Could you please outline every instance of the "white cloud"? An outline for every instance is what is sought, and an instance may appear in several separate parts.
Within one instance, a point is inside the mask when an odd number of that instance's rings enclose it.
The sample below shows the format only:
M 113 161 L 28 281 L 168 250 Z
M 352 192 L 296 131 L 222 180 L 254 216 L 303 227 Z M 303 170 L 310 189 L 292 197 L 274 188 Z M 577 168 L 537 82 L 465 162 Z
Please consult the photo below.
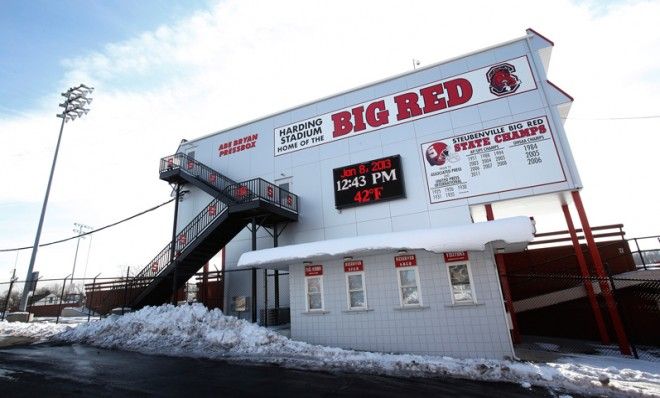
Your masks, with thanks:
M 163 26 L 124 42 L 108 43 L 102 51 L 63 61 L 68 71 L 61 84 L 64 88 L 82 81 L 97 86 L 91 114 L 66 126 L 42 241 L 69 235 L 74 221 L 99 226 L 168 199 L 169 187 L 157 177 L 158 158 L 174 152 L 181 138 L 191 138 L 411 69 L 413 57 L 429 64 L 523 35 L 525 28 L 532 27 L 556 42 L 548 77 L 576 98 L 571 114 L 574 118 L 658 114 L 660 31 L 652 29 L 660 12 L 659 2 L 618 3 L 604 10 L 565 1 L 539 2 L 393 2 L 225 1 L 172 25 Z M 658 194 L 655 150 L 659 145 L 660 120 L 608 121 L 568 120 L 566 128 L 585 187 L 583 196 L 593 225 L 618 222 L 626 223 L 629 235 L 656 234 Z M 2 160 L 5 188 L 0 193 L 3 247 L 31 244 L 59 126 L 54 115 L 58 97 L 45 99 L 48 108 L 0 123 L 5 152 Z M 95 238 L 89 267 L 114 275 L 118 264 L 142 266 L 169 240 L 171 216 L 166 209 Z M 37 268 L 54 275 L 64 275 L 72 263 L 73 248 L 53 248 L 40 250 Z M 14 264 L 14 254 L 0 254 L 0 281 Z M 7 209 L 7 203 L 29 203 L 30 215 Z M 564 228 L 558 211 L 555 226 L 549 220 L 546 228 Z M 27 267 L 28 251 L 19 258 L 19 266 Z

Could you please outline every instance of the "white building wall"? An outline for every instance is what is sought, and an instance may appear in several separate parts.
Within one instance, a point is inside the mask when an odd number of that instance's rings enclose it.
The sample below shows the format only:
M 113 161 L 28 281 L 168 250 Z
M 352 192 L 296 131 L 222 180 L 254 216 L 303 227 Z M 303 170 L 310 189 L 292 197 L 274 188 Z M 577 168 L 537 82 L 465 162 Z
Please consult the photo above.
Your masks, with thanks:
M 533 195 L 572 189 L 581 185 L 556 106 L 567 97 L 547 82 L 546 72 L 538 51 L 551 45 L 543 38 L 531 33 L 530 36 L 350 91 L 182 144 L 179 152 L 195 151 L 195 158 L 236 181 L 259 177 L 271 181 L 286 177 L 291 177 L 291 191 L 300 197 L 299 221 L 289 224 L 279 239 L 280 246 L 328 239 L 471 223 L 470 205 L 498 201 L 526 195 Z M 539 116 L 547 116 L 566 177 L 566 182 L 439 203 L 430 203 L 423 156 L 419 148 L 423 143 Z M 537 88 L 531 91 L 516 93 L 486 102 L 361 134 L 351 134 L 350 137 L 274 157 L 274 129 L 292 123 L 477 69 L 522 56 L 527 55 Z M 332 169 L 351 164 L 397 154 L 401 155 L 407 198 L 341 210 L 335 208 Z M 181 230 L 212 198 L 192 186 L 187 186 L 191 193 L 181 204 L 178 225 Z M 245 230 L 226 247 L 226 269 L 233 269 L 242 253 L 251 249 L 251 234 Z M 225 156 L 217 155 L 220 144 L 252 134 L 259 134 L 255 148 Z M 231 299 L 233 291 L 250 292 L 251 281 L 247 272 L 228 277 L 227 301 Z M 272 247 L 272 238 L 262 229 L 258 233 L 257 249 Z M 287 307 L 286 296 L 282 295 L 281 306 Z M 257 297 L 258 307 L 262 308 L 262 298 Z
M 304 275 L 304 264 L 290 265 L 291 309 L 291 337 L 312 343 L 351 349 L 452 356 L 458 358 L 501 358 L 513 355 L 494 259 L 489 248 L 486 252 L 469 252 L 474 291 L 478 301 L 478 305 L 452 305 L 449 280 L 442 255 L 423 251 L 416 252 L 423 308 L 401 309 L 398 293 L 397 276 L 394 260 L 396 253 L 359 257 L 364 263 L 368 311 L 348 311 L 345 276 L 342 259 L 320 262 L 323 266 L 324 313 L 306 313 Z

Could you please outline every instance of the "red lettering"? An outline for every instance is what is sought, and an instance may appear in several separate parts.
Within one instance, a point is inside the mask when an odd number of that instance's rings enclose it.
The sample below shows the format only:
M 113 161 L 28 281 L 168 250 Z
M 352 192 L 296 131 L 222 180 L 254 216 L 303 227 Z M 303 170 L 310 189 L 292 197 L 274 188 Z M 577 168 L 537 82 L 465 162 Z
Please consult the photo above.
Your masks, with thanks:
M 465 103 L 469 101 L 473 94 L 473 90 L 469 81 L 465 79 L 459 78 L 444 83 L 444 87 L 446 91 L 448 100 L 447 107 L 454 107 Z
M 428 113 L 433 112 L 447 108 L 447 104 L 445 98 L 440 98 L 439 95 L 444 93 L 443 89 L 442 84 L 437 84 L 432 86 L 424 88 L 419 91 L 422 96 L 424 101 L 424 113 Z
M 331 116 L 334 124 L 333 138 L 339 137 L 345 135 L 349 133 L 353 130 L 353 125 L 351 122 L 351 113 L 347 111 L 341 111 Z
M 363 115 L 364 111 L 364 107 L 360 106 L 352 109 L 352 112 L 354 120 L 354 131 L 356 132 L 361 131 L 366 129 L 366 124 L 365 124 Z
M 367 122 L 371 127 L 378 127 L 389 123 L 389 112 L 386 108 L 384 100 L 380 100 L 372 103 L 368 105 L 366 112 L 366 116 Z
M 412 117 L 416 117 L 422 115 L 422 110 L 417 103 L 418 99 L 418 94 L 410 92 L 412 93 L 405 93 L 394 97 L 394 101 L 396 102 L 398 111 L 397 116 L 397 120 L 404 120 Z

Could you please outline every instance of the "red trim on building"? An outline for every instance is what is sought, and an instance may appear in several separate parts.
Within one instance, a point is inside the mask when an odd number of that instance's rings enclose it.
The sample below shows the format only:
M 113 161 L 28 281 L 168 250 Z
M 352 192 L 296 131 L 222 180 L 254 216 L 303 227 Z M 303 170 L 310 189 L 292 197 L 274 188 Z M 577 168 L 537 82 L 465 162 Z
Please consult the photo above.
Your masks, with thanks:
M 550 81 L 548 80 L 546 80 L 547 83 L 553 87 L 558 90 L 563 94 L 569 98 L 572 103 L 574 100 L 574 98 L 569 94 L 565 91 Z
M 532 33 L 537 36 L 541 38 L 547 42 L 552 46 L 554 46 L 554 42 L 546 37 L 535 30 L 531 28 L 527 28 L 526 31 L 528 34 Z

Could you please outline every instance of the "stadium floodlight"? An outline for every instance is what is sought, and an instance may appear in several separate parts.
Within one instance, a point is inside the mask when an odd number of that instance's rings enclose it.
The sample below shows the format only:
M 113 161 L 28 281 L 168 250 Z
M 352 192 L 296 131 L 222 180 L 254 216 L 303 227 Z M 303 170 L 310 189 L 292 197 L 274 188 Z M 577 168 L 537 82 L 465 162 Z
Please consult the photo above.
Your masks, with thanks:
M 73 121 L 89 111 L 89 109 L 84 107 L 90 102 L 91 98 L 86 98 L 94 89 L 81 83 L 76 87 L 69 88 L 67 91 L 61 94 L 66 100 L 58 106 L 64 109 L 57 117 L 62 119 L 60 130 L 45 195 L 31 256 L 24 288 L 22 294 L 18 311 L 25 312 L 27 308 L 29 289 L 32 283 L 32 274 L 39 244 L 41 232 L 46 210 L 51 186 L 63 131 L 64 124 L 69 121 Z

